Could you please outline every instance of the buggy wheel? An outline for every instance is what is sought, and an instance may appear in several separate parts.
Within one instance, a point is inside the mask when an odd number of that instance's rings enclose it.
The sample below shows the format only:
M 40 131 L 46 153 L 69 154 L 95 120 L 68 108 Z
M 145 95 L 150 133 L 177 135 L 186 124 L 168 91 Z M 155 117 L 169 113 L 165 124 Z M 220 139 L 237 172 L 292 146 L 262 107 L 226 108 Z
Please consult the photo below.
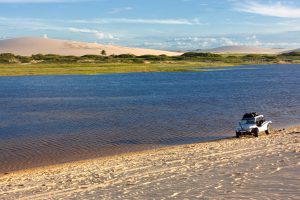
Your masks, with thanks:
M 259 130 L 257 128 L 253 130 L 253 133 L 255 137 L 258 137 L 259 134 Z
M 272 129 L 271 125 L 269 124 L 266 131 L 265 132 L 268 136 L 271 132 L 271 128 Z
M 240 132 L 236 132 L 236 138 L 240 138 Z

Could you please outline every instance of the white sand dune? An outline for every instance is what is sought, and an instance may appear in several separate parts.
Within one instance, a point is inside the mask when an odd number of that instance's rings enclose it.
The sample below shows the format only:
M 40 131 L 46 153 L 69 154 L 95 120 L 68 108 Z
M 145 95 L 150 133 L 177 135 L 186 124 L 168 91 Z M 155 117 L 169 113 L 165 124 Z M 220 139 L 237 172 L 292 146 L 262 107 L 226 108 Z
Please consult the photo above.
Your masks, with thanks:
M 93 43 L 88 43 L 73 41 L 61 40 L 40 38 L 28 37 L 21 38 L 10 39 L 4 40 L 0 40 L 0 53 L 12 53 L 16 55 L 29 56 L 35 54 L 48 54 L 69 55 L 80 56 L 89 54 L 100 55 L 101 51 L 105 50 L 108 55 L 132 54 L 137 56 L 144 55 L 160 55 L 164 54 L 170 56 L 174 56 L 181 55 L 181 53 L 175 52 L 157 50 L 136 48 L 125 47 L 109 45 L 104 45 Z
M 287 49 L 276 49 L 266 48 L 247 46 L 223 46 L 225 47 L 213 48 L 215 49 L 198 50 L 201 52 L 207 52 L 225 54 L 279 54 L 285 51 L 287 51 Z
M 229 139 L 212 142 L 177 146 L 117 156 L 36 169 L 0 175 L 0 196 L 2 200 L 17 199 L 139 199 L 230 199 L 299 199 L 300 193 L 300 126 L 277 132 L 269 136 L 262 136 L 258 138 L 248 137 L 237 139 Z

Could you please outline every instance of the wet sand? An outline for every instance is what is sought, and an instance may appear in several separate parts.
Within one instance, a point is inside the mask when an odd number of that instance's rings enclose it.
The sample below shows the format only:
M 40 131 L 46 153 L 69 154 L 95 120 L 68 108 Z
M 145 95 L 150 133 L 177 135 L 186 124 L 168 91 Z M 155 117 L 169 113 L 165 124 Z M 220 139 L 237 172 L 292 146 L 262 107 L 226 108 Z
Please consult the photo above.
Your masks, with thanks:
M 0 174 L 40 167 L 67 163 L 98 158 L 102 157 L 106 157 L 133 152 L 138 152 L 163 147 L 158 145 L 145 144 L 137 145 L 111 145 L 96 147 L 98 146 L 87 145 L 83 142 L 72 142 L 74 138 L 69 139 L 64 135 L 60 141 L 58 137 L 54 139 L 52 137 L 46 138 L 33 140 L 32 142 L 24 139 L 16 142 L 15 139 L 10 143 L 7 141 L 0 141 Z
M 279 130 L 268 136 L 263 135 L 258 138 L 248 137 L 228 139 L 210 142 L 169 147 L 146 151 L 77 162 L 22 171 L 0 175 L 0 199 L 125 199 L 166 199 L 175 198 L 179 199 L 188 198 L 221 199 L 225 198 L 232 199 L 299 199 L 300 193 L 300 127 L 294 127 L 284 130 Z

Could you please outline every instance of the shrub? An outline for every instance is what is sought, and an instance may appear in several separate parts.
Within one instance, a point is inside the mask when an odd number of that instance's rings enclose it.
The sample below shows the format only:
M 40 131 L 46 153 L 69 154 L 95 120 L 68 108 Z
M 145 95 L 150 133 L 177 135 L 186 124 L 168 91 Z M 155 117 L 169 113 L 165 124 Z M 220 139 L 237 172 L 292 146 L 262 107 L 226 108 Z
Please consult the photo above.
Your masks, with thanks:
M 218 58 L 222 57 L 222 56 L 218 54 L 208 53 L 204 53 L 192 52 L 188 52 L 183 54 L 180 56 L 190 58 L 200 57 L 204 57 L 209 58 L 207 57 L 214 58 Z
M 164 55 L 158 55 L 160 56 L 152 55 L 144 55 L 137 57 L 145 60 L 154 61 L 164 61 L 168 59 L 168 57 Z
M 0 63 L 14 63 L 18 62 L 18 61 L 14 54 L 8 53 L 4 53 L 0 54 Z
M 29 63 L 33 60 L 32 57 L 20 56 L 16 56 L 17 59 L 22 63 Z
M 120 55 L 115 55 L 112 57 L 117 58 L 122 58 L 129 59 L 136 58 L 136 56 L 132 54 L 122 54 Z

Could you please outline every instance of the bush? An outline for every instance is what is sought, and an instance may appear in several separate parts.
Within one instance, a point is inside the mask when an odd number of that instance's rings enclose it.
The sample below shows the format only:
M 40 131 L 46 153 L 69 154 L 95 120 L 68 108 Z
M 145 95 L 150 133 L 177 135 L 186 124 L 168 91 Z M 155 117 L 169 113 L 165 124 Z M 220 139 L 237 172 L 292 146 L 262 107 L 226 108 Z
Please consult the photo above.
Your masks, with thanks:
M 34 55 L 33 54 L 32 59 L 37 60 L 43 61 L 49 63 L 66 63 L 77 62 L 80 58 L 81 57 L 73 56 L 64 56 L 52 54 L 48 54 L 44 55 L 40 54 L 36 54 L 38 55 Z
M 138 58 L 150 61 L 164 61 L 168 59 L 168 57 L 164 55 L 158 55 L 160 56 L 152 55 L 141 55 L 143 56 L 138 56 Z
M 16 56 L 17 59 L 22 63 L 29 63 L 33 60 L 32 57 L 20 56 Z
M 33 55 L 31 56 L 33 60 L 44 60 L 44 55 L 40 54 L 35 54 L 37 55 Z
M 112 57 L 117 58 L 122 58 L 129 59 L 136 58 L 136 56 L 132 54 L 122 54 L 120 55 L 115 55 Z
M 3 53 L 1 54 L 0 55 L 0 63 L 17 63 L 18 61 L 14 54 L 8 53 Z
M 246 55 L 242 57 L 242 61 L 261 61 L 262 59 L 261 55 L 251 54 L 247 54 L 249 55 Z
M 104 56 L 94 55 L 86 55 L 79 57 L 82 59 L 94 59 L 92 60 L 102 59 L 103 57 Z
M 217 54 L 210 53 L 206 53 L 190 52 L 186 52 L 188 53 L 183 53 L 185 54 L 181 55 L 182 57 L 191 58 L 199 57 L 212 58 L 218 58 L 222 57 L 221 55 Z

